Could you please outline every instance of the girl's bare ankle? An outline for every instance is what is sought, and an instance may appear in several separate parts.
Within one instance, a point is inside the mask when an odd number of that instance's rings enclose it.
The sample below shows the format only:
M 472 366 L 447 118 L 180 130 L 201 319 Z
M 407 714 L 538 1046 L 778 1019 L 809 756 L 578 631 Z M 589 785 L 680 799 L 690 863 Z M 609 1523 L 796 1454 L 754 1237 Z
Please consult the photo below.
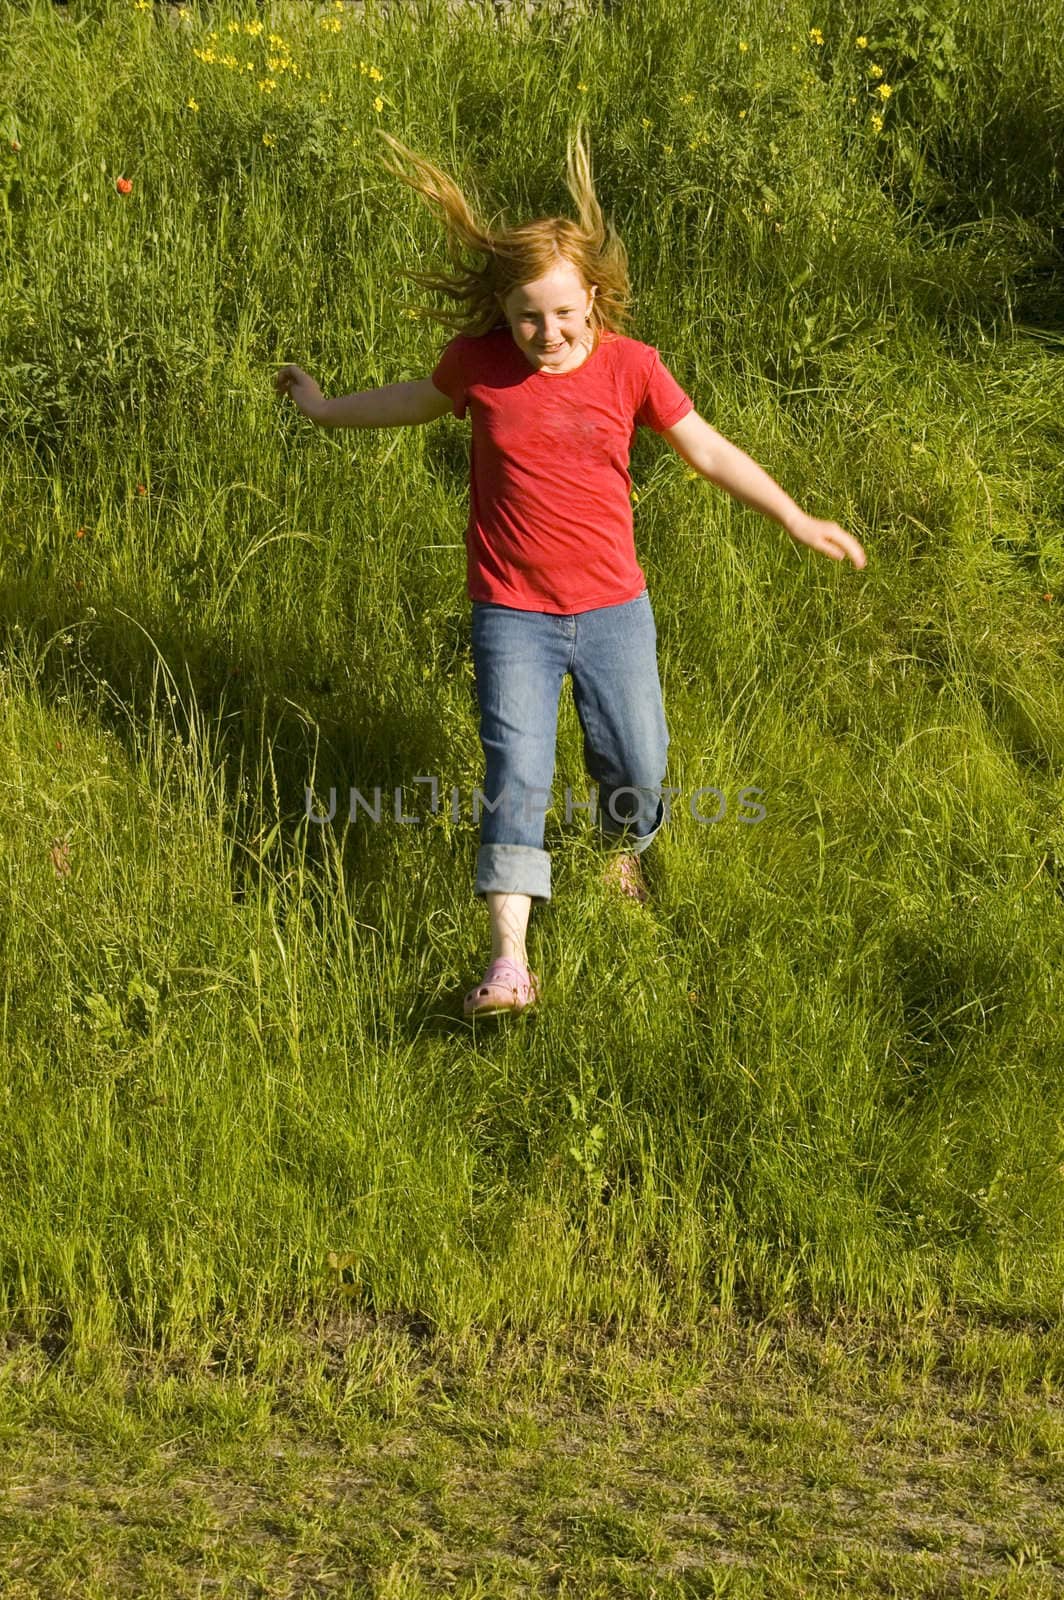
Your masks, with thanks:
M 509 959 L 524 967 L 528 967 L 527 953 L 525 949 L 514 945 L 507 941 L 503 941 L 497 947 L 493 947 L 491 958 L 492 963 L 498 959 Z

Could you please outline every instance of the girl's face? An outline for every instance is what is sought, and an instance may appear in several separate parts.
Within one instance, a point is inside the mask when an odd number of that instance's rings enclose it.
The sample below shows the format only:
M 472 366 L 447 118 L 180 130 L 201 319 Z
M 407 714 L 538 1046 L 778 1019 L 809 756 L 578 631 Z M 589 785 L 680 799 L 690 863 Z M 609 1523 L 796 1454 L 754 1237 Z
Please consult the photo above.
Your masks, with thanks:
M 516 342 L 534 367 L 550 370 L 561 369 L 578 357 L 587 340 L 589 325 L 586 319 L 593 302 L 596 287 L 585 291 L 579 272 L 570 263 L 563 263 L 540 279 L 516 287 L 500 302 Z

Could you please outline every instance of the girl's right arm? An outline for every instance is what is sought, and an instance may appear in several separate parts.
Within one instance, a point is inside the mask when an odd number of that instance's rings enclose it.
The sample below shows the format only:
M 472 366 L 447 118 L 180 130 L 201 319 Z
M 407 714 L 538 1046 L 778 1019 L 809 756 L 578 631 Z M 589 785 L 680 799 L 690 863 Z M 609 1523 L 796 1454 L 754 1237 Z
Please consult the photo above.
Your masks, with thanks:
M 430 379 L 395 384 L 329 399 L 325 398 L 314 379 L 297 366 L 287 365 L 278 372 L 274 383 L 278 394 L 289 394 L 300 411 L 316 423 L 327 428 L 348 427 L 355 428 L 415 425 L 430 421 L 452 409 L 450 399 L 435 388 Z

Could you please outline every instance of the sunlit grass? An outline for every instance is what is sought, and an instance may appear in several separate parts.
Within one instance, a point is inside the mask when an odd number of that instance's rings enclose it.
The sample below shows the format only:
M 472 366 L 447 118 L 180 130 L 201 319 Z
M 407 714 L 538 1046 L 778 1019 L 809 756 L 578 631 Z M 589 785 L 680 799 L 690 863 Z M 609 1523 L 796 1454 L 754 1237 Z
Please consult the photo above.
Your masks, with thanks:
M 3 1113 L 0 1295 L 9 1325 L 86 1351 L 115 1343 L 200 1353 L 338 1305 L 418 1316 L 445 1330 L 663 1329 L 723 1313 L 1055 1313 L 1060 1305 L 1064 1202 L 1060 1011 L 1062 457 L 1060 301 L 1044 271 L 1060 178 L 1031 160 L 1031 137 L 1052 138 L 1046 73 L 1064 64 L 1061 31 L 1042 25 L 1040 62 L 1025 44 L 1023 7 L 985 4 L 952 39 L 861 20 L 754 6 L 737 26 L 691 29 L 677 7 L 520 20 L 297 7 L 283 13 L 35 6 L 3 16 L 4 466 L 0 788 Z M 648 856 L 653 911 L 614 904 L 599 882 L 588 821 L 548 819 L 555 897 L 529 927 L 545 1004 L 515 1025 L 471 1027 L 459 1003 L 487 955 L 487 915 L 473 897 L 472 787 L 481 781 L 462 556 L 468 477 L 467 425 L 326 435 L 275 401 L 272 372 L 297 360 L 332 394 L 427 375 L 447 336 L 411 317 L 397 269 L 439 257 L 443 236 L 377 164 L 377 118 L 516 218 L 565 206 L 562 151 L 576 113 L 588 116 L 595 182 L 630 251 L 639 326 L 705 414 L 814 514 L 835 518 L 867 547 L 865 572 L 824 562 L 702 481 L 649 433 L 635 443 L 636 537 L 657 617 L 676 813 Z M 565 695 L 554 784 L 587 797 L 578 723 Z M 462 794 L 460 821 L 427 814 L 418 774 Z M 385 793 L 382 823 L 345 822 L 349 787 Z M 727 800 L 720 823 L 700 824 L 687 801 L 711 785 Z M 306 787 L 344 797 L 327 828 L 305 816 Z M 745 786 L 759 788 L 765 821 L 740 821 Z M 394 787 L 423 822 L 393 821 Z

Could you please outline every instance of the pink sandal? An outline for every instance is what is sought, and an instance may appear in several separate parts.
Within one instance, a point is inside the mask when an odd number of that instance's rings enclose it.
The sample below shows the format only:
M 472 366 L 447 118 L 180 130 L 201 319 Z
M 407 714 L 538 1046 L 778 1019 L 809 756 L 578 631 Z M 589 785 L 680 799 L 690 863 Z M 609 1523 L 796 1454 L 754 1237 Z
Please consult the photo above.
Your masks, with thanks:
M 481 983 L 466 994 L 463 1007 L 465 1015 L 511 1012 L 519 1013 L 539 999 L 539 977 L 510 958 L 500 958 L 490 963 Z

